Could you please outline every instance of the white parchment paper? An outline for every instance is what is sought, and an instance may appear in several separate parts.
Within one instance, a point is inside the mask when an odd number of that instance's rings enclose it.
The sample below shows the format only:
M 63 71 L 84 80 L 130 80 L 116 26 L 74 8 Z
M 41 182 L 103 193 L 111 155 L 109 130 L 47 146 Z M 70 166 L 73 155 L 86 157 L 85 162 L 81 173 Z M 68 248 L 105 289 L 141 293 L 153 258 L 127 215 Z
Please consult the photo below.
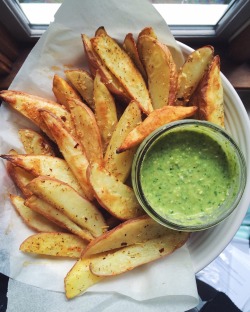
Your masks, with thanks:
M 136 36 L 145 26 L 153 26 L 160 40 L 169 45 L 174 53 L 176 62 L 181 65 L 183 61 L 183 57 L 167 25 L 153 7 L 148 0 L 131 0 L 127 1 L 109 0 L 94 0 L 90 1 L 66 0 L 55 16 L 55 21 L 37 43 L 11 85 L 10 89 L 21 90 L 51 99 L 55 99 L 52 92 L 52 81 L 54 73 L 64 76 L 63 71 L 68 68 L 85 67 L 86 65 L 80 33 L 85 33 L 91 37 L 99 26 L 104 26 L 111 36 L 122 41 L 127 33 L 131 32 Z M 75 301 L 82 306 L 86 300 L 93 300 L 92 307 L 98 304 L 98 300 L 93 298 L 103 293 L 113 294 L 114 303 L 120 300 L 128 305 L 135 300 L 145 302 L 149 300 L 160 303 L 165 307 L 169 307 L 168 311 L 184 311 L 197 305 L 198 299 L 194 273 L 188 249 L 184 246 L 169 257 L 157 261 L 153 264 L 148 264 L 120 276 L 108 279 L 90 288 L 88 292 Z M 74 260 L 56 259 L 51 260 L 45 257 L 27 255 L 19 251 L 20 243 L 33 232 L 25 226 L 12 207 L 8 199 L 8 193 L 17 191 L 6 173 L 5 164 L 1 160 L 0 165 L 1 204 L 0 217 L 0 271 L 12 278 L 10 285 L 14 293 L 26 289 L 32 289 L 37 295 L 38 300 L 41 304 L 44 292 L 50 297 L 60 301 L 62 305 L 66 302 L 64 295 L 57 292 L 64 292 L 63 278 L 74 264 Z M 35 127 L 26 120 L 3 104 L 0 113 L 0 154 L 7 153 L 11 147 L 22 153 L 22 147 L 19 141 L 17 132 L 20 127 Z M 19 300 L 9 289 L 9 306 L 16 307 L 21 312 Z M 41 311 L 28 308 L 31 302 L 25 302 L 26 311 Z M 60 309 L 60 311 L 68 311 L 72 301 L 65 305 L 65 310 Z M 90 311 L 86 308 L 79 311 Z

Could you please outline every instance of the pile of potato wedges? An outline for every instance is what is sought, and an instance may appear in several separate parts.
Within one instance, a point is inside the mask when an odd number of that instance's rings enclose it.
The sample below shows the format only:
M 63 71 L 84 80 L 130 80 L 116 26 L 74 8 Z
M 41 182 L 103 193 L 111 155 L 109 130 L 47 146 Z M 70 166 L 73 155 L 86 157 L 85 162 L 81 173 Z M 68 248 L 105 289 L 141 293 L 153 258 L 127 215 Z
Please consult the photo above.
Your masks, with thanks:
M 113 39 L 103 27 L 99 27 L 92 38 L 82 33 L 83 51 L 88 62 L 88 68 L 67 69 L 63 78 L 55 73 L 51 86 L 55 97 L 54 101 L 16 90 L 5 90 L 0 92 L 0 99 L 37 126 L 37 130 L 19 129 L 18 135 L 23 145 L 24 153 L 19 153 L 13 149 L 0 156 L 6 161 L 7 171 L 20 192 L 10 195 L 10 200 L 25 224 L 33 230 L 34 234 L 26 239 L 19 248 L 23 252 L 44 255 L 48 257 L 67 257 L 76 258 L 75 264 L 64 279 L 66 298 L 72 298 L 86 291 L 89 287 L 105 278 L 123 273 L 172 253 L 188 240 L 190 233 L 171 230 L 157 223 L 146 214 L 138 202 L 131 185 L 130 177 L 133 158 L 139 144 L 155 129 L 170 122 L 190 118 L 206 120 L 224 127 L 223 87 L 220 76 L 220 57 L 214 55 L 213 46 L 204 46 L 189 54 L 181 68 L 177 68 L 168 46 L 159 41 L 153 27 L 145 27 L 136 37 L 131 33 L 127 34 L 122 44 Z

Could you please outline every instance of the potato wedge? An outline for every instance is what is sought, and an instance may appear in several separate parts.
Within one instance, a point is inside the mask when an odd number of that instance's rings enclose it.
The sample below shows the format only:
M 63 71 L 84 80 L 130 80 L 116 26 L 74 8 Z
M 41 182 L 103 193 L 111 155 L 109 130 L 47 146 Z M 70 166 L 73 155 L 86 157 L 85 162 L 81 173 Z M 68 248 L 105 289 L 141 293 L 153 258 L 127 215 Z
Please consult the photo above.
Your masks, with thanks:
M 54 150 L 53 149 L 51 145 L 47 139 L 39 133 L 33 130 L 29 129 L 19 129 L 18 133 L 21 141 L 24 147 L 26 154 L 42 155 L 55 156 Z
M 38 232 L 59 232 L 57 231 L 63 232 L 62 228 L 58 226 L 54 223 L 49 220 L 42 215 L 31 209 L 25 205 L 25 199 L 19 196 L 12 194 L 10 194 L 10 199 L 12 204 L 15 208 L 27 226 L 34 230 Z
M 46 176 L 58 179 L 68 184 L 78 192 L 82 195 L 85 195 L 79 183 L 73 174 L 70 168 L 65 160 L 55 157 L 44 155 L 13 155 L 10 154 L 6 155 L 1 155 L 0 157 L 9 161 L 14 165 L 24 169 L 27 171 L 27 183 L 23 185 L 26 185 L 30 180 L 29 173 L 32 178 L 39 176 Z M 23 184 L 25 181 L 23 178 Z
M 50 112 L 57 116 L 62 122 L 65 128 L 70 132 L 74 131 L 74 126 L 71 117 L 70 113 L 61 105 L 55 102 L 36 96 L 23 92 L 11 90 L 4 90 L 0 92 L 0 98 L 7 103 L 12 107 L 30 120 L 35 124 L 53 140 L 54 140 L 48 128 L 43 120 L 40 115 L 39 110 L 41 109 L 45 109 Z
M 123 87 L 119 81 L 110 71 L 103 63 L 93 49 L 92 44 L 88 36 L 84 34 L 82 34 L 82 39 L 84 46 L 85 51 L 88 61 L 91 72 L 94 78 L 95 77 L 97 69 L 98 70 L 101 76 L 101 78 L 103 82 L 107 87 L 110 91 L 113 94 L 117 96 L 125 102 L 129 102 L 130 98 L 128 94 Z
M 104 33 L 104 34 L 108 34 L 107 33 L 104 26 L 102 26 L 98 27 L 98 28 L 95 32 L 95 36 L 98 36 Z
M 207 45 L 196 50 L 189 54 L 184 64 L 180 70 L 178 76 L 178 82 L 176 100 L 175 105 L 179 105 L 184 106 L 188 103 L 193 93 L 197 87 L 200 81 L 208 69 L 211 62 L 213 58 L 214 52 L 214 47 Z
M 169 229 L 163 226 L 156 222 L 151 218 L 147 215 L 137 218 L 131 219 L 120 224 L 111 230 L 105 233 L 91 242 L 83 252 L 82 257 L 86 257 L 92 255 L 125 247 L 136 244 L 142 243 L 151 239 L 158 238 L 165 235 L 169 232 Z
M 131 188 L 119 181 L 113 176 L 103 168 L 99 167 L 97 164 L 93 164 L 89 170 L 89 179 L 95 193 L 96 198 L 100 204 L 100 205 L 117 218 L 123 220 L 132 219 L 145 214 L 143 210 L 140 206 L 136 198 L 132 188 Z
M 177 106 L 170 106 L 168 105 L 154 111 L 140 124 L 133 130 L 128 134 L 123 142 L 117 150 L 118 153 L 125 151 L 138 145 L 151 133 L 158 128 L 168 123 L 186 118 L 194 115 L 197 110 L 196 106 L 185 107 Z
M 42 255 L 46 255 L 59 257 L 80 258 L 81 253 L 87 247 L 87 242 L 81 239 L 80 237 L 73 234 L 57 232 L 52 233 L 41 233 L 30 236 L 20 245 L 20 250 L 24 252 Z
M 218 55 L 213 58 L 213 59 L 207 72 L 202 79 L 193 96 L 189 104 L 198 106 L 198 119 L 205 120 L 214 123 L 224 128 L 225 127 L 224 122 L 224 101 L 223 88 L 220 73 L 220 59 Z
M 153 28 L 151 27 L 146 27 L 142 29 L 138 35 L 138 40 L 141 36 L 145 36 L 144 35 L 152 37 L 152 38 L 157 40 L 158 39 L 156 34 Z
M 22 194 L 25 198 L 31 196 L 32 194 L 26 187 L 26 186 L 35 176 L 29 172 L 22 168 L 12 164 L 12 162 L 8 161 L 7 160 L 6 169 L 7 171 L 12 180 L 17 187 L 18 187 Z M 13 149 L 9 151 L 9 155 L 17 155 L 18 153 Z
M 140 73 L 126 52 L 109 36 L 105 34 L 102 34 L 97 37 L 91 39 L 91 41 L 93 48 L 107 67 L 119 81 L 130 96 L 130 97 L 138 102 L 142 111 L 148 115 L 153 109 L 152 105 L 146 85 Z
M 79 92 L 83 99 L 89 106 L 94 112 L 95 109 L 93 99 L 93 84 L 94 84 L 93 80 L 91 76 L 87 71 L 80 69 L 73 69 L 71 70 L 66 70 L 65 73 L 66 77 L 77 91 Z
M 42 199 L 34 195 L 31 196 L 25 200 L 25 205 L 31 209 L 39 213 L 49 220 L 53 222 L 59 226 L 69 231 L 85 240 L 90 241 L 94 238 L 91 233 L 87 230 L 80 227 L 72 221 L 63 213 L 51 205 L 46 202 Z
M 53 85 L 52 90 L 58 102 L 59 103 L 63 105 L 67 108 L 69 109 L 68 102 L 68 100 L 77 100 L 81 101 L 82 100 L 80 96 L 79 95 L 66 80 L 59 76 L 55 74 L 53 80 Z
M 106 149 L 113 133 L 118 121 L 116 107 L 114 99 L 110 92 L 106 86 L 101 80 L 101 77 L 98 71 L 97 72 L 94 81 L 94 92 L 95 114 L 96 121 L 99 128 L 102 140 L 103 146 L 103 150 L 106 151 Z
M 123 182 L 126 180 L 129 175 L 131 168 L 135 150 L 126 151 L 124 154 L 118 154 L 115 152 L 129 134 L 137 125 L 141 123 L 141 113 L 138 105 L 136 101 L 131 101 L 120 118 L 118 123 L 113 133 L 105 154 L 104 159 L 105 164 L 104 165 L 107 170 L 118 179 Z
M 90 270 L 89 269 L 90 260 L 88 259 L 84 259 L 80 258 L 75 264 L 72 268 L 67 274 L 64 280 L 65 289 L 65 293 L 67 298 L 70 299 L 77 296 L 78 295 L 85 292 L 88 288 L 95 284 L 99 282 L 104 278 L 102 277 L 97 277 L 96 275 L 92 274 Z
M 68 104 L 75 126 L 76 132 L 76 136 L 80 143 L 83 147 L 87 158 L 90 163 L 95 162 L 99 164 L 103 163 L 103 151 L 101 137 L 100 133 L 94 114 L 90 108 L 86 105 L 80 101 L 76 100 L 68 100 Z
M 142 64 L 138 53 L 137 46 L 132 33 L 128 33 L 125 37 L 123 44 L 123 47 L 124 49 L 132 60 L 139 70 L 141 74 L 145 81 L 147 81 L 147 75 L 145 70 Z
M 140 36 L 137 43 L 139 55 L 142 62 L 145 68 L 147 74 L 148 80 L 148 86 L 149 92 L 152 102 L 154 109 L 160 108 L 166 105 L 172 105 L 175 100 L 177 88 L 177 71 L 176 66 L 173 59 L 170 51 L 167 46 L 150 36 Z
M 54 137 L 58 146 L 66 161 L 79 183 L 83 191 L 85 196 L 90 200 L 94 199 L 93 198 L 93 192 L 88 180 L 87 175 L 87 170 L 89 163 L 85 153 L 79 141 L 66 130 L 61 120 L 54 115 L 46 111 L 39 111 L 44 120 Z
M 120 274 L 126 272 L 144 264 L 148 263 L 168 255 L 172 253 L 177 249 L 184 245 L 187 240 L 190 234 L 186 232 L 180 232 L 169 229 L 167 233 L 159 238 L 151 239 L 139 244 L 137 244 L 122 248 L 116 251 L 111 252 L 107 255 L 100 257 L 95 257 L 91 258 L 90 263 L 90 269 L 92 273 L 98 276 L 112 276 Z
M 92 203 L 85 199 L 71 187 L 67 184 L 61 181 L 47 177 L 39 177 L 34 179 L 26 186 L 30 191 L 37 196 L 50 204 L 66 215 L 71 220 L 82 228 L 89 230 L 94 237 L 97 237 L 103 234 L 106 229 L 106 224 L 102 215 L 98 209 Z

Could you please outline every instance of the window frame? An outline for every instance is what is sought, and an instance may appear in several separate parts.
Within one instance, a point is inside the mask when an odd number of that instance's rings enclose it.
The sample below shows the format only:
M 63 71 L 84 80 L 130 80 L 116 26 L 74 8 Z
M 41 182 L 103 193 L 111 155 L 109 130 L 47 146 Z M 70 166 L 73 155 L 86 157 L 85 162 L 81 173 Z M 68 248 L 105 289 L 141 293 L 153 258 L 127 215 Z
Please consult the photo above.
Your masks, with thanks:
M 250 0 L 238 0 L 231 4 L 222 18 L 218 22 L 216 26 L 200 26 L 198 29 L 197 26 L 184 26 L 170 25 L 170 29 L 177 40 L 183 41 L 190 40 L 195 42 L 198 41 L 203 41 L 210 38 L 210 41 L 221 42 L 228 42 L 232 40 L 235 36 L 249 24 L 250 18 Z
M 181 41 L 203 41 L 209 39 L 210 42 L 229 42 L 239 31 L 244 29 L 249 24 L 250 18 L 250 0 L 236 0 L 236 2 L 231 5 L 215 27 L 211 26 L 193 26 L 180 26 L 170 25 L 170 28 L 175 38 Z M 13 36 L 19 41 L 24 42 L 37 40 L 44 33 L 47 28 L 47 25 L 38 25 L 32 26 L 22 11 L 19 5 L 13 0 L 2 0 L 0 3 L 0 9 L 2 22 Z

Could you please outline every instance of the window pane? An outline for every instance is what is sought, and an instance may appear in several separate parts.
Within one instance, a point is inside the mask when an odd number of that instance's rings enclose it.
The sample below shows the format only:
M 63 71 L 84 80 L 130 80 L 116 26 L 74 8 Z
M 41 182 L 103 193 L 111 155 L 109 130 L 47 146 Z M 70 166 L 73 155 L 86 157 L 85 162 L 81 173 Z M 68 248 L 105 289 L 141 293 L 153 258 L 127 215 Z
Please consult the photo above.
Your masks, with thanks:
M 206 25 L 211 26 L 215 26 L 219 21 L 234 1 L 230 0 L 221 1 L 221 0 L 208 1 L 202 0 L 198 1 L 192 0 L 175 0 L 171 1 L 153 1 L 153 4 L 158 11 L 166 21 L 170 25 L 199 25 L 203 26 Z
M 60 6 L 63 0 L 16 0 L 19 4 L 22 10 L 26 16 L 29 21 L 30 25 L 47 25 L 54 20 L 54 16 L 56 12 Z

